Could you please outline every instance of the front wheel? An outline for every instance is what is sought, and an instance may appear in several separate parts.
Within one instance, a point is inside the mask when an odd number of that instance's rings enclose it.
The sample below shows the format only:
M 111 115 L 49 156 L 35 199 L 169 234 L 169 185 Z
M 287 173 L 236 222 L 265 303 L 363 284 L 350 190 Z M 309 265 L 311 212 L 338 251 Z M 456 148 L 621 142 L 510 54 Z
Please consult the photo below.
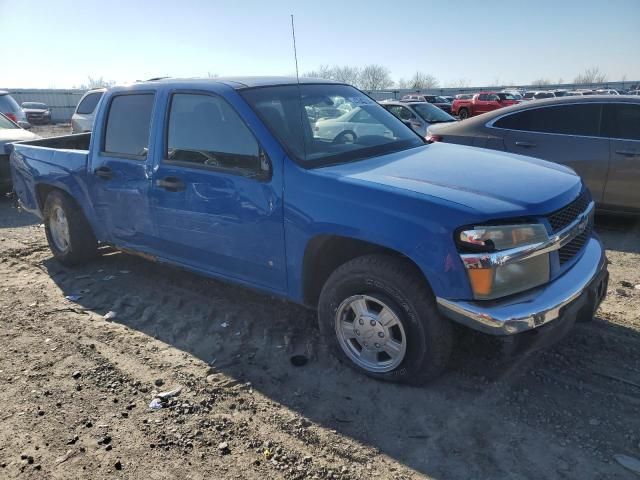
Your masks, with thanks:
M 411 384 L 422 384 L 438 376 L 446 369 L 452 346 L 453 334 L 450 322 L 440 315 L 435 304 L 434 295 L 416 267 L 408 260 L 385 255 L 368 255 L 351 260 L 338 268 L 328 279 L 320 295 L 319 307 L 319 326 L 324 340 L 336 355 L 357 370 L 378 379 Z
M 469 116 L 469 111 L 465 108 L 461 108 L 460 110 L 459 108 L 458 115 L 459 119 L 462 120 L 467 119 Z
M 79 206 L 66 194 L 58 190 L 53 190 L 48 194 L 45 202 L 44 211 L 45 234 L 50 248 L 55 258 L 65 265 L 76 265 L 86 262 L 97 255 L 97 241 L 91 227 Z

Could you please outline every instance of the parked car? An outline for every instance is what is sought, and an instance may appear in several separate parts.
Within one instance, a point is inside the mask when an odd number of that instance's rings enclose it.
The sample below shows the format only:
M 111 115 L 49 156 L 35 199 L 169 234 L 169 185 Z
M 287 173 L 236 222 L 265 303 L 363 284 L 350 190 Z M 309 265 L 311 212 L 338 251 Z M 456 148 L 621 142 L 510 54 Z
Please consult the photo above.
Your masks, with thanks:
M 439 108 L 432 104 L 425 102 L 408 102 L 388 101 L 386 102 L 380 102 L 382 106 L 393 114 L 411 128 L 419 135 L 424 138 L 427 132 L 427 128 L 432 125 L 442 123 L 453 122 L 457 120 Z
M 600 89 L 596 90 L 596 92 L 597 95 L 620 95 L 622 94 L 618 91 L 614 89 Z
M 472 99 L 474 95 L 475 94 L 457 94 L 454 98 L 454 100 L 458 99 L 463 100 Z
M 435 95 L 415 94 L 408 95 L 404 95 L 401 99 L 402 102 L 427 102 L 433 104 L 447 113 L 451 113 L 451 104 L 443 97 Z
M 87 91 L 83 96 L 77 105 L 71 120 L 72 133 L 82 133 L 92 131 L 96 108 L 107 88 L 98 88 Z
M 566 167 L 521 156 L 453 145 L 429 145 L 376 102 L 352 86 L 305 78 L 164 80 L 108 90 L 97 108 L 95 127 L 91 133 L 14 144 L 10 163 L 20 205 L 44 219 L 44 230 L 54 257 L 66 266 L 85 263 L 96 255 L 99 242 L 211 276 L 243 285 L 317 309 L 322 342 L 356 369 L 378 379 L 416 384 L 430 380 L 445 370 L 453 342 L 452 321 L 497 337 L 509 337 L 509 345 L 551 343 L 564 335 L 576 319 L 588 321 L 607 291 L 607 268 L 603 247 L 593 232 L 593 203 L 579 177 Z M 366 114 L 373 132 L 348 143 L 340 132 L 331 139 L 314 135 L 305 107 L 336 104 L 339 100 Z
M 455 98 L 454 96 L 442 96 L 442 98 L 443 98 L 449 102 L 450 103 L 452 103 Z
M 312 124 L 314 137 L 325 140 L 337 143 L 356 143 L 360 137 L 381 136 L 392 138 L 393 133 L 386 125 L 376 121 L 365 107 L 355 106 L 353 109 L 335 118 L 330 118 L 317 120 Z M 311 116 L 308 117 L 313 120 Z
M 28 122 L 32 124 L 47 124 L 51 123 L 51 112 L 49 108 L 46 104 L 37 102 L 23 102 L 21 107 L 25 114 Z
M 597 205 L 601 210 L 622 213 L 640 214 L 640 98 L 628 96 L 584 96 L 544 100 L 519 105 L 461 124 L 430 127 L 428 139 L 489 148 L 528 155 L 569 166 L 579 173 L 590 190 Z
M 461 120 L 490 111 L 518 103 L 518 101 L 512 94 L 503 92 L 481 92 L 474 95 L 471 100 L 456 99 L 452 106 L 451 113 L 458 116 Z
M 21 127 L 27 129 L 31 128 L 31 125 L 29 124 L 25 114 L 21 107 L 9 93 L 9 92 L 0 90 L 0 113 L 4 114 L 8 118 L 19 125 Z
M 640 90 L 630 90 L 627 94 L 629 95 L 638 96 L 640 95 Z
M 17 141 L 38 139 L 40 137 L 20 127 L 13 121 L 8 118 L 4 114 L 0 113 L 0 192 L 4 193 L 10 190 L 12 185 L 11 180 L 9 164 L 9 157 L 8 152 L 5 152 L 5 148 L 9 143 Z

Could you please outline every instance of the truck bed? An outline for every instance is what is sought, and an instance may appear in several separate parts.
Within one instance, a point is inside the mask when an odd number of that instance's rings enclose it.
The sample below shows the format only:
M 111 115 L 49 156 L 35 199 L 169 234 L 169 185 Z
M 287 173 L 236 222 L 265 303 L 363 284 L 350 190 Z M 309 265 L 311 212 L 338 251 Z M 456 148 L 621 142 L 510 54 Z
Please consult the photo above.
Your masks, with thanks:
M 14 189 L 26 210 L 41 216 L 41 200 L 37 197 L 39 190 L 38 185 L 43 184 L 60 188 L 70 193 L 84 190 L 86 172 L 91 133 L 55 137 L 15 143 L 8 146 L 10 151 L 14 152 L 11 156 L 12 177 Z

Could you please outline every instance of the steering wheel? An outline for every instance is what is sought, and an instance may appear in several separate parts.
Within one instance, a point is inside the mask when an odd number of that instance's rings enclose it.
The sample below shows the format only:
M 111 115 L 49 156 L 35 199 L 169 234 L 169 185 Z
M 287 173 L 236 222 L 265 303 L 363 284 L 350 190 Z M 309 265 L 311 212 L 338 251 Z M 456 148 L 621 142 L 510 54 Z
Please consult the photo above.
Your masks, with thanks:
M 354 144 L 357 140 L 357 135 L 351 130 L 344 130 L 337 135 L 334 139 L 332 143 L 335 144 Z

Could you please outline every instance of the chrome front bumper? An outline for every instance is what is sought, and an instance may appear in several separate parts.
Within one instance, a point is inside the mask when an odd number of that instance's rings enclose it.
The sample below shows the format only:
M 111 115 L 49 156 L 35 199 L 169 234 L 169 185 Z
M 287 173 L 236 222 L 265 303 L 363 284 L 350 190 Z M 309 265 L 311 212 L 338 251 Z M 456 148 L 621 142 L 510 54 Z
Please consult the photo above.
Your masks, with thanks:
M 511 335 L 534 329 L 560 318 L 572 303 L 581 302 L 587 305 L 592 302 L 594 311 L 606 293 L 607 263 L 603 247 L 597 237 L 593 237 L 587 242 L 583 254 L 573 266 L 560 277 L 549 283 L 525 293 L 509 297 L 504 300 L 482 301 L 462 301 L 437 298 L 439 309 L 447 317 L 470 328 L 492 335 Z

